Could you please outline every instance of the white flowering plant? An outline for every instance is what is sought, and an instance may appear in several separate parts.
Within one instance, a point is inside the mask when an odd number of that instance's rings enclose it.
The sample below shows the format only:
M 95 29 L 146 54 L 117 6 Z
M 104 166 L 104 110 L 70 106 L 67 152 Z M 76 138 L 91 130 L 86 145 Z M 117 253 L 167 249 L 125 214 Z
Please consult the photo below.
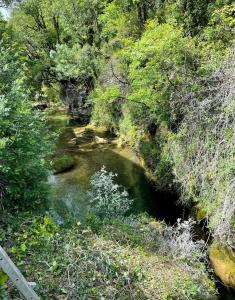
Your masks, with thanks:
M 184 259 L 192 263 L 206 259 L 206 251 L 205 253 L 206 246 L 204 241 L 195 239 L 195 237 L 193 233 L 196 222 L 191 219 L 185 220 L 177 219 L 176 225 L 172 226 L 166 226 L 163 239 L 160 245 L 160 251 L 165 254 L 171 255 L 175 259 Z
M 123 216 L 130 210 L 133 200 L 129 198 L 128 192 L 121 186 L 115 183 L 115 179 L 118 175 L 106 170 L 105 166 L 103 166 L 100 171 L 99 171 L 92 176 L 90 181 L 91 185 L 91 189 L 89 193 L 90 203 L 90 210 L 98 216 L 102 218 L 109 218 L 114 217 Z

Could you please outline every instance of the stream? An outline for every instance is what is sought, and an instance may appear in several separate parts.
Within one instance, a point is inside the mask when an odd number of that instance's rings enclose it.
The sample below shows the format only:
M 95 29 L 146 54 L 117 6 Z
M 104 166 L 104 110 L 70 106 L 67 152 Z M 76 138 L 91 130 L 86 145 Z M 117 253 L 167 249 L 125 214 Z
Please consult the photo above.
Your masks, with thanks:
M 82 220 L 86 213 L 88 207 L 87 195 L 87 191 L 90 187 L 90 179 L 93 174 L 98 171 L 104 166 L 109 171 L 117 174 L 117 182 L 124 187 L 128 191 L 129 195 L 134 201 L 132 211 L 134 213 L 146 212 L 160 220 L 164 220 L 169 224 L 174 224 L 178 218 L 184 218 L 186 213 L 183 207 L 177 204 L 178 195 L 171 193 L 158 192 L 146 176 L 145 171 L 140 161 L 134 152 L 127 148 L 123 148 L 118 145 L 117 138 L 109 133 L 103 128 L 87 126 L 68 125 L 68 119 L 65 111 L 58 111 L 52 115 L 50 122 L 52 129 L 60 129 L 60 133 L 57 146 L 56 156 L 67 155 L 73 158 L 74 162 L 74 166 L 71 170 L 55 175 L 51 175 L 49 180 L 53 187 L 53 194 L 51 208 L 60 222 L 62 223 L 72 217 Z M 234 293 L 218 283 L 217 285 L 220 295 L 219 299 L 224 300 L 235 300 Z
M 117 138 L 109 133 L 103 128 L 97 128 L 90 126 L 82 126 L 80 127 L 67 125 L 63 128 L 59 138 L 56 155 L 60 156 L 65 154 L 70 156 L 74 159 L 75 165 L 70 171 L 51 176 L 50 181 L 54 187 L 54 200 L 52 204 L 53 208 L 60 217 L 65 218 L 72 216 L 81 218 L 84 216 L 87 206 L 87 201 L 86 196 L 91 176 L 105 166 L 108 171 L 117 174 L 117 183 L 123 186 L 128 191 L 130 198 L 134 199 L 132 213 L 146 212 L 159 219 L 164 219 L 168 223 L 175 224 L 176 218 L 184 218 L 184 209 L 176 204 L 178 195 L 169 193 L 157 192 L 153 184 L 147 178 L 144 170 L 139 159 L 133 151 L 127 148 L 118 147 Z M 55 122 L 57 116 L 57 122 L 61 121 L 62 127 L 65 122 L 61 114 L 53 116 Z

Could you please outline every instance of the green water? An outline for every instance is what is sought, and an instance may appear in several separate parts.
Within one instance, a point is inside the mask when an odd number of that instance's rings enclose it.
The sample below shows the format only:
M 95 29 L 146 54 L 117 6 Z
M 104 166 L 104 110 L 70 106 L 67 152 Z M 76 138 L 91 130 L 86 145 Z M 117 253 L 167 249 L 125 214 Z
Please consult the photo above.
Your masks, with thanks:
M 137 213 L 146 211 L 152 215 L 170 222 L 173 221 L 182 214 L 182 210 L 175 205 L 176 196 L 172 194 L 157 193 L 151 182 L 147 179 L 144 169 L 135 153 L 129 149 L 117 146 L 117 139 L 102 128 L 89 127 L 79 127 L 66 125 L 67 119 L 61 112 L 53 117 L 54 126 L 62 129 L 59 139 L 57 147 L 56 155 L 66 154 L 72 156 L 75 161 L 75 166 L 70 171 L 51 176 L 50 181 L 54 187 L 54 194 L 52 206 L 53 210 L 62 218 L 73 217 L 82 218 L 85 214 L 88 206 L 87 193 L 90 187 L 89 184 L 91 176 L 100 169 L 105 166 L 108 171 L 118 174 L 117 182 L 126 188 L 131 198 L 135 201 L 131 212 Z

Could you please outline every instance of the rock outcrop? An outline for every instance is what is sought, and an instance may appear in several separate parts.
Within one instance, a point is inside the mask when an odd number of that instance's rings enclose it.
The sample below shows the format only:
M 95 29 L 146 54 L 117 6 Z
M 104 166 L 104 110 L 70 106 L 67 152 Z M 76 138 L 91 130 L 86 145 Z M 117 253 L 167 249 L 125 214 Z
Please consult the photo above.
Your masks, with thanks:
M 209 257 L 214 269 L 215 274 L 217 275 L 224 284 L 234 289 L 235 291 L 235 254 L 232 250 L 228 249 L 221 245 L 217 244 L 212 244 L 212 245 L 209 250 Z
M 75 123 L 82 125 L 88 124 L 90 122 L 91 114 L 91 104 L 87 102 L 87 99 L 89 92 L 90 89 L 87 87 L 82 86 L 82 87 L 75 82 L 66 81 L 61 83 L 62 88 L 61 97 L 63 101 L 68 108 L 68 110 L 70 117 L 70 122 Z

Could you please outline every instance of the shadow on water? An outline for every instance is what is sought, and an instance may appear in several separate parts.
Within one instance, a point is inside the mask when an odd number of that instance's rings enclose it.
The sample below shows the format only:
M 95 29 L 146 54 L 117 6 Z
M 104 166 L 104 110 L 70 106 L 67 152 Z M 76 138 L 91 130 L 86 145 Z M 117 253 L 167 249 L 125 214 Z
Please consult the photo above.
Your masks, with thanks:
M 222 283 L 218 280 L 217 279 L 216 286 L 218 290 L 219 296 L 219 300 L 235 300 L 235 291 L 230 288 L 227 287 Z

